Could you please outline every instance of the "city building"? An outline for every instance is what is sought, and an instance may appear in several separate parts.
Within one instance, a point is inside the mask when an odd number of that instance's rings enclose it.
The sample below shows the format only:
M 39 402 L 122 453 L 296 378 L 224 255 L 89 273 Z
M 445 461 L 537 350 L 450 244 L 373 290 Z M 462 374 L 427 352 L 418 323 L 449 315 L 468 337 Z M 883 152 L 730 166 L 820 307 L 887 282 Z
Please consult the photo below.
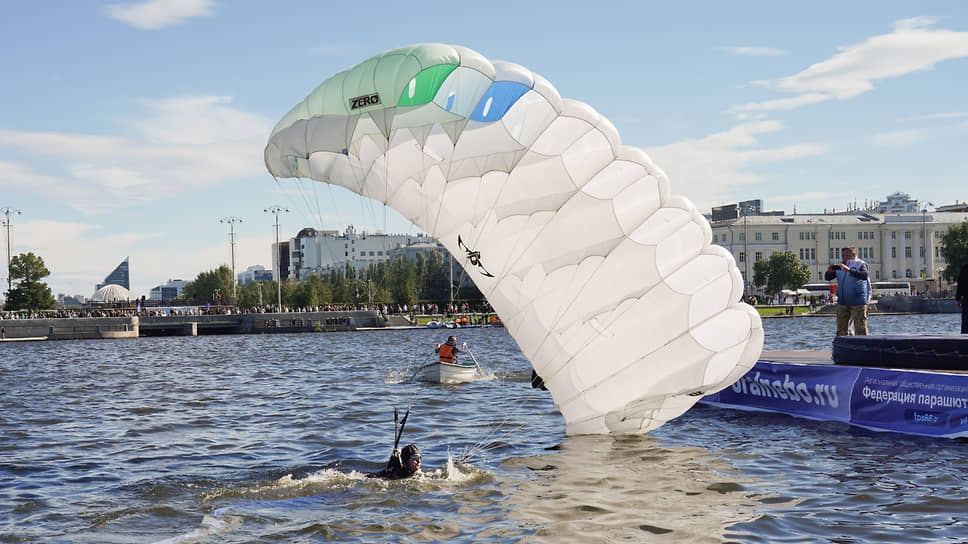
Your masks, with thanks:
M 96 284 L 95 292 L 99 290 L 103 287 L 111 284 L 120 286 L 130 290 L 129 265 L 129 258 L 127 257 L 107 276 L 106 276 L 103 282 Z
M 272 262 L 271 279 L 276 280 L 281 276 L 282 281 L 289 279 L 290 275 L 291 252 L 290 251 L 291 241 L 286 241 L 271 244 L 272 258 Z
M 919 202 L 910 198 L 908 194 L 900 192 L 895 192 L 887 197 L 887 200 L 881 202 L 877 211 L 881 213 L 893 214 L 914 213 L 920 213 L 922 209 Z
M 260 265 L 254 265 L 249 267 L 244 272 L 237 274 L 237 280 L 239 284 L 245 284 L 262 281 L 268 281 L 273 279 L 273 272 Z
M 910 282 L 912 291 L 935 292 L 951 287 L 940 277 L 947 265 L 941 252 L 941 239 L 950 227 L 968 221 L 968 212 L 912 212 L 872 213 L 858 210 L 854 213 L 818 214 L 798 214 L 786 216 L 746 216 L 711 222 L 713 242 L 731 252 L 746 282 L 748 293 L 758 293 L 750 284 L 753 274 L 753 262 L 769 258 L 773 252 L 791 251 L 810 269 L 811 281 L 821 281 L 829 265 L 840 261 L 841 247 L 856 246 L 858 257 L 868 262 L 872 281 L 896 280 Z M 902 193 L 896 193 L 880 204 L 893 208 L 910 209 L 910 201 L 917 210 L 918 203 Z
M 87 303 L 87 298 L 80 295 L 74 295 L 58 294 L 56 298 L 56 303 L 58 308 L 80 307 Z
M 337 231 L 322 231 L 309 228 L 303 229 L 287 243 L 289 248 L 288 259 L 289 267 L 286 271 L 289 277 L 299 280 L 303 280 L 313 273 L 320 273 L 348 264 L 359 270 L 365 269 L 371 264 L 394 259 L 397 255 L 413 259 L 417 253 L 433 251 L 442 252 L 446 259 L 449 255 L 445 248 L 434 238 L 423 234 L 392 234 L 359 232 L 350 224 L 342 234 Z M 274 268 L 276 263 L 274 254 Z
M 935 210 L 937 212 L 959 212 L 968 213 L 968 202 L 964 202 L 956 201 L 956 203 L 951 205 L 938 206 Z
M 762 211 L 762 199 L 754 199 L 756 200 L 740 201 L 737 206 L 739 216 L 761 215 Z
M 182 293 L 184 286 L 188 284 L 188 281 L 179 279 L 170 280 L 165 284 L 154 287 L 150 290 L 149 299 L 155 301 L 160 301 L 165 302 L 173 300 L 179 297 Z

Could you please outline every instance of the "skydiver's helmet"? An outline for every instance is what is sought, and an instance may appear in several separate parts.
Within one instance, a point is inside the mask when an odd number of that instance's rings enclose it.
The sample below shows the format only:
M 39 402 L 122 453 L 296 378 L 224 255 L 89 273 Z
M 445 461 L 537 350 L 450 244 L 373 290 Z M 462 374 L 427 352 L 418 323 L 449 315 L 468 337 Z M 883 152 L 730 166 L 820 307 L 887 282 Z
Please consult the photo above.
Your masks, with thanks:
M 401 460 L 402 468 L 409 474 L 413 474 L 419 471 L 422 457 L 419 449 L 416 445 L 410 444 L 403 448 L 401 455 Z
M 447 344 L 452 345 L 456 345 L 457 343 L 457 337 L 455 336 L 449 336 L 447 340 Z
M 409 444 L 402 449 L 401 454 L 401 460 L 404 464 L 412 457 L 416 456 L 418 458 L 422 457 L 419 448 L 414 444 Z

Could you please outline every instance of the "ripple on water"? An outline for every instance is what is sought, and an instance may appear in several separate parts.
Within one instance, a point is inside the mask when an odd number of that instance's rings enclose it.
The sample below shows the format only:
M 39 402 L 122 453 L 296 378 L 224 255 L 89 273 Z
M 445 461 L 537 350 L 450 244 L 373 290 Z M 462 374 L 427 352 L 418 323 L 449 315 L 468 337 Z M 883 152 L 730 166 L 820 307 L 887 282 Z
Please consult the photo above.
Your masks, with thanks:
M 699 407 L 645 437 L 565 437 L 563 423 L 547 392 L 530 389 L 530 368 L 505 330 L 461 330 L 483 367 L 500 378 L 452 387 L 395 380 L 400 368 L 423 361 L 444 332 L 424 331 L 176 338 L 4 345 L 0 365 L 0 482 L 0 533 L 9 541 L 80 542 L 235 541 L 564 542 L 897 542 L 898 534 L 911 543 L 965 540 L 963 483 L 968 475 L 968 443 L 862 431 L 839 424 Z M 394 437 L 393 408 L 414 407 L 402 441 L 420 444 L 428 477 L 396 482 L 367 479 L 362 474 L 383 467 Z M 768 349 L 829 349 L 834 320 L 823 318 L 765 320 Z M 937 332 L 954 326 L 953 316 L 872 316 L 874 331 Z M 469 453 L 468 464 L 450 468 L 449 457 L 460 458 Z

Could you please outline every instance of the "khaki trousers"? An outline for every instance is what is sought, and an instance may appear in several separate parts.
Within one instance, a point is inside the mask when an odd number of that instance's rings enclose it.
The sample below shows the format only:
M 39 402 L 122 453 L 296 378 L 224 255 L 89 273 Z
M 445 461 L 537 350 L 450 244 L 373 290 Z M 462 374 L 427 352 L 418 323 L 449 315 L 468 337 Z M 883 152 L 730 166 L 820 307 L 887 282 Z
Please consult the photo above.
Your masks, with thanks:
M 837 305 L 837 336 L 850 335 L 850 324 L 853 322 L 854 334 L 859 335 L 868 335 L 867 321 L 868 317 L 867 304 L 863 305 Z

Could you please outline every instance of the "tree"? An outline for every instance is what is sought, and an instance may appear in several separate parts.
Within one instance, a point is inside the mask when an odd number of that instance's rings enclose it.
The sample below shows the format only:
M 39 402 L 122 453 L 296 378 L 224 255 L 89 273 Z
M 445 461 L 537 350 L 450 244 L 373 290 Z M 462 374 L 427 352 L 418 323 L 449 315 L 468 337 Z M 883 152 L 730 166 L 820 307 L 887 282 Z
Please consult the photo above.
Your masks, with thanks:
M 392 303 L 399 305 L 405 304 L 411 306 L 417 301 L 418 289 L 418 276 L 416 263 L 412 260 L 401 257 L 397 257 L 390 264 L 390 277 L 393 283 L 389 286 Z
M 795 253 L 791 251 L 773 252 L 767 260 L 761 260 L 754 263 L 754 274 L 753 283 L 757 286 L 766 286 L 765 292 L 770 295 L 776 295 L 783 289 L 797 289 L 810 280 L 809 266 L 800 262 Z
M 328 284 L 317 274 L 312 274 L 304 281 L 299 283 L 295 286 L 291 296 L 291 304 L 298 307 L 318 306 L 326 304 L 332 300 L 332 292 Z
M 184 286 L 181 297 L 190 303 L 200 305 L 211 303 L 215 304 L 228 303 L 231 297 L 233 282 L 231 269 L 225 265 L 221 265 L 217 269 L 200 273 L 195 279 Z
M 56 302 L 49 287 L 40 280 L 50 275 L 50 271 L 47 268 L 42 258 L 30 252 L 12 257 L 10 264 L 10 278 L 17 284 L 6 295 L 5 310 L 31 310 L 52 309 L 56 307 Z
M 452 285 L 450 279 L 450 273 L 449 264 L 441 252 L 430 252 L 425 260 L 418 261 L 420 288 L 419 299 L 433 301 L 443 305 L 449 302 Z
M 277 288 L 275 281 L 269 280 L 261 281 L 238 285 L 237 290 L 238 306 L 243 308 L 262 307 L 275 304 Z
M 947 263 L 947 265 L 943 273 L 946 280 L 950 282 L 957 280 L 961 267 L 968 262 L 968 220 L 958 225 L 952 226 L 948 230 L 942 237 L 941 253 Z

